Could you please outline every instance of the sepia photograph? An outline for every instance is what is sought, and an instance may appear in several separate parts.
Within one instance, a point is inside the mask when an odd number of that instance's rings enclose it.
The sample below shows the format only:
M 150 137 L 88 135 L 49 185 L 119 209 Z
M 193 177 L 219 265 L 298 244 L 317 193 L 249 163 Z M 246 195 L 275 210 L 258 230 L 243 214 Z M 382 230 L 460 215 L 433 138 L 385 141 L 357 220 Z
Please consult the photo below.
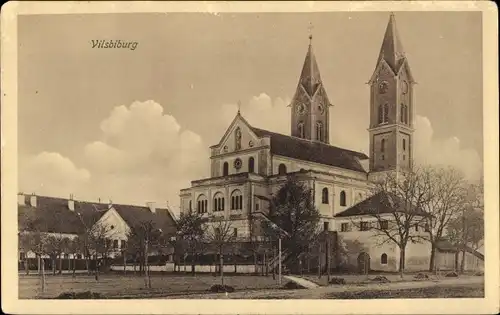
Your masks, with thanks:
M 2 10 L 2 69 L 8 51 L 15 55 L 8 86 L 2 71 L 2 239 L 9 229 L 9 256 L 2 255 L 2 278 L 9 259 L 9 283 L 20 302 L 55 300 L 172 300 L 346 300 L 409 300 L 442 301 L 472 300 L 470 307 L 498 291 L 498 268 L 498 168 L 497 130 L 487 134 L 487 117 L 498 117 L 497 91 L 487 97 L 488 78 L 497 77 L 496 65 L 486 66 L 485 9 L 496 14 L 494 5 L 468 6 L 451 10 L 397 5 L 362 9 L 325 2 L 323 9 L 287 2 L 266 7 L 240 3 L 199 4 L 199 10 L 151 9 L 133 1 L 128 9 L 78 10 L 79 2 L 72 2 L 73 11 L 33 13 L 14 2 L 9 12 L 18 10 L 14 21 Z M 6 130 L 7 108 L 10 104 L 16 123 Z M 15 42 L 5 36 L 6 24 L 15 24 Z M 486 291 L 488 278 L 493 282 L 494 291 Z M 256 312 L 249 304 L 245 312 Z M 495 71 L 487 77 L 485 68 Z

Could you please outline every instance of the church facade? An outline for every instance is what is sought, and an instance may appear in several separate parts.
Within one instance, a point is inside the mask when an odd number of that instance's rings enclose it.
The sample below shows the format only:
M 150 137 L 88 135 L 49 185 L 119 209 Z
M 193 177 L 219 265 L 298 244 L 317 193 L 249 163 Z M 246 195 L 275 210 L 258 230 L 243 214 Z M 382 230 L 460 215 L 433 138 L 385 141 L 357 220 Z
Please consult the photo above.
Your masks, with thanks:
M 394 15 L 390 15 L 374 72 L 369 82 L 370 88 L 370 122 L 367 130 L 370 138 L 369 155 L 337 147 L 329 142 L 330 112 L 333 108 L 322 80 L 317 62 L 310 42 L 294 97 L 291 103 L 291 135 L 284 135 L 255 127 L 238 112 L 218 144 L 211 147 L 211 178 L 193 180 L 190 188 L 180 190 L 181 212 L 197 211 L 208 217 L 219 217 L 231 221 L 235 233 L 241 240 L 257 237 L 261 219 L 265 219 L 270 198 L 286 180 L 288 175 L 293 174 L 313 191 L 315 204 L 320 213 L 322 229 L 329 231 L 336 231 L 347 240 L 359 240 L 371 257 L 372 265 L 387 270 L 397 269 L 398 263 L 388 264 L 399 256 L 393 245 L 385 244 L 381 249 L 371 244 L 369 231 L 354 231 L 343 229 L 355 217 L 363 217 L 362 213 L 349 214 L 358 204 L 371 196 L 370 192 L 375 179 L 385 172 L 409 169 L 413 159 L 413 121 L 415 110 L 413 99 L 414 80 L 397 32 Z M 415 256 L 424 269 L 430 252 L 430 246 L 418 244 L 413 251 L 408 248 L 408 256 Z

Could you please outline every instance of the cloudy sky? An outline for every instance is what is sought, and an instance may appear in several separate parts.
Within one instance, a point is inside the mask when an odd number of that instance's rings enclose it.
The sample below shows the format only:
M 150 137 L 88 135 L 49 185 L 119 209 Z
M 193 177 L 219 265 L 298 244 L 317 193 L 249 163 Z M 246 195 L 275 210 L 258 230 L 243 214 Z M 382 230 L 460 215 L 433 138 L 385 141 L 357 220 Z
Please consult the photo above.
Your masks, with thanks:
M 350 13 L 212 14 L 191 13 L 187 14 L 53 15 L 20 16 L 18 25 L 19 57 L 19 131 L 20 191 L 65 197 L 72 193 L 79 199 L 111 199 L 115 202 L 143 204 L 147 201 L 166 202 L 178 206 L 178 189 L 188 187 L 191 180 L 209 177 L 209 146 L 217 143 L 236 113 L 238 99 L 242 104 L 242 113 L 252 125 L 288 134 L 290 111 L 286 106 L 294 93 L 307 48 L 309 24 L 313 25 L 313 46 L 328 95 L 334 106 L 331 110 L 331 144 L 367 153 L 369 96 L 367 83 L 373 71 L 389 15 L 383 12 Z M 415 155 L 419 163 L 449 164 L 461 169 L 471 179 L 479 178 L 482 168 L 482 68 L 481 15 L 473 12 L 396 12 L 397 27 L 416 80 L 415 100 L 417 108 Z M 136 50 L 92 48 L 92 40 L 115 40 L 139 42 Z

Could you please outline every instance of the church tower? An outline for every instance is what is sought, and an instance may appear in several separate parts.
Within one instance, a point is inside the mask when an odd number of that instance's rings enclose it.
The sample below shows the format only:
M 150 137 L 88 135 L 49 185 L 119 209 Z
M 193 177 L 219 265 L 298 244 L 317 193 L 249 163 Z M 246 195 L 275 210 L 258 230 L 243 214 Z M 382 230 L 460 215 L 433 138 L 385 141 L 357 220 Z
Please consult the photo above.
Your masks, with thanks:
M 329 107 L 332 106 L 329 101 L 321 80 L 319 69 L 312 48 L 312 36 L 309 36 L 310 41 L 297 88 L 291 104 L 292 109 L 291 114 L 291 135 L 297 137 L 313 141 L 317 141 L 329 144 Z
M 389 170 L 402 171 L 411 168 L 413 161 L 413 122 L 415 110 L 413 100 L 413 87 L 415 83 L 397 31 L 394 14 L 391 13 L 382 44 L 375 70 L 369 82 L 370 88 L 370 125 L 368 130 L 370 138 L 370 172 L 389 171 Z

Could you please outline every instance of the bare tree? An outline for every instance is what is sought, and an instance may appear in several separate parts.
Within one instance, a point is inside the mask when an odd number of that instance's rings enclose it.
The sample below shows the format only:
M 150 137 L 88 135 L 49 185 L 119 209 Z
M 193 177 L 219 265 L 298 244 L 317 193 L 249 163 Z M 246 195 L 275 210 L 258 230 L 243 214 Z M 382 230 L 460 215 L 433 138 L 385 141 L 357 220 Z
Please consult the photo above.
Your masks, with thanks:
M 460 268 L 460 272 L 463 273 L 465 266 L 465 255 L 468 250 L 476 251 L 479 247 L 484 239 L 484 211 L 482 199 L 482 185 L 469 185 L 467 192 L 467 196 L 464 209 L 460 215 L 452 219 L 447 227 L 448 237 L 452 243 L 459 248 L 462 253 Z
M 149 220 L 150 221 L 142 221 L 133 226 L 128 236 L 129 246 L 138 248 L 140 252 L 143 259 L 144 264 L 145 288 L 152 288 L 148 259 L 150 253 L 158 249 L 159 245 L 164 243 L 162 234 L 163 234 L 162 230 L 157 227 L 153 221 Z
M 191 256 L 191 271 L 194 276 L 195 273 L 195 260 L 196 254 L 202 252 L 203 246 L 203 242 L 205 234 L 205 225 L 207 219 L 202 216 L 202 214 L 194 211 L 191 211 L 186 213 L 181 213 L 180 217 L 177 223 L 178 233 L 178 240 L 176 241 L 177 245 L 187 249 L 187 251 Z
M 398 246 L 400 254 L 399 261 L 399 271 L 402 278 L 404 273 L 405 267 L 406 247 L 409 242 L 418 243 L 425 240 L 420 233 L 413 233 L 412 228 L 417 225 L 424 226 L 430 216 L 421 208 L 428 203 L 430 194 L 429 191 L 431 188 L 425 179 L 426 173 L 421 169 L 413 166 L 412 170 L 404 173 L 392 172 L 387 173 L 375 183 L 372 196 L 364 202 L 368 207 L 368 212 L 366 216 L 351 218 L 352 224 L 361 230 L 370 230 L 373 234 L 373 238 L 378 246 L 387 243 L 392 243 Z
M 221 284 L 224 285 L 224 274 L 223 270 L 224 264 L 224 258 L 223 258 L 229 244 L 236 239 L 236 235 L 235 235 L 231 221 L 225 219 L 220 217 L 212 217 L 209 223 L 209 228 L 207 229 L 206 236 L 207 241 L 211 243 L 216 249 L 219 255 L 220 268 Z
M 429 271 L 436 270 L 435 261 L 437 246 L 438 242 L 442 239 L 451 220 L 455 218 L 463 211 L 466 200 L 465 180 L 463 174 L 454 168 L 427 167 L 423 172 L 422 180 L 426 182 L 428 196 L 426 201 L 421 204 L 423 210 L 428 213 L 426 230 L 427 232 L 427 239 L 431 244 Z

